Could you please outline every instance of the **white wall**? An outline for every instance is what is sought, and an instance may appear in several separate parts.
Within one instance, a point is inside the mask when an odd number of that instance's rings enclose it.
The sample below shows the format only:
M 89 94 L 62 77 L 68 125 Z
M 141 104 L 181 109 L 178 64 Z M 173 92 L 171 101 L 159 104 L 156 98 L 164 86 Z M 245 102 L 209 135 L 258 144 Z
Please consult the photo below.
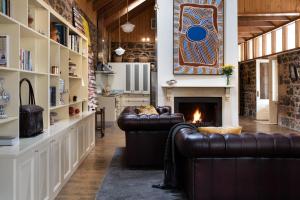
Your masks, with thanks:
M 194 85 L 215 85 L 226 84 L 225 77 L 221 76 L 189 75 L 173 75 L 173 0 L 157 0 L 158 5 L 157 18 L 157 36 L 158 70 L 158 105 L 166 105 L 168 104 L 164 89 L 160 86 L 166 84 L 166 80 L 175 79 L 181 84 Z M 237 17 L 237 0 L 232 0 L 228 1 L 225 1 L 225 6 L 224 31 L 225 29 L 224 38 L 224 62 L 227 64 L 233 64 L 234 66 L 238 66 L 238 43 L 237 36 L 238 32 Z M 223 107 L 226 107 L 226 113 L 223 113 L 223 125 L 238 125 L 238 69 L 236 69 L 231 79 L 231 84 L 235 86 L 230 92 L 230 101 L 223 103 Z

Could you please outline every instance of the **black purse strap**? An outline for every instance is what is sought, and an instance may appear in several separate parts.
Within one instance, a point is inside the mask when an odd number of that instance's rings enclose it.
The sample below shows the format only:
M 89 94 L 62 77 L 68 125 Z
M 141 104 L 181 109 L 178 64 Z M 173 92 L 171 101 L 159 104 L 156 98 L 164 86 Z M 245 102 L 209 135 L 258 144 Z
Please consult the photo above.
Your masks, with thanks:
M 19 88 L 19 93 L 20 105 L 22 106 L 21 88 L 22 84 L 24 81 L 27 82 L 29 89 L 29 98 L 28 103 L 32 105 L 35 105 L 35 98 L 32 86 L 30 80 L 26 79 L 28 78 L 24 78 L 20 81 Z

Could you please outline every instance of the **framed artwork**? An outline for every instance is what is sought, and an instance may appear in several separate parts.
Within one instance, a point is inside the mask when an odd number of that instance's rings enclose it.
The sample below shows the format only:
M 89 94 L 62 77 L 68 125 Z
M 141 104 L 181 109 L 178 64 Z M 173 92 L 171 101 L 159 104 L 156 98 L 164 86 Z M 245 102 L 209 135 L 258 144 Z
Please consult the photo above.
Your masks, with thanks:
M 173 70 L 174 74 L 191 75 L 222 75 L 222 67 L 224 63 L 224 53 L 223 55 L 224 47 L 224 0 L 174 0 L 174 18 L 173 25 L 174 31 L 173 35 L 174 39 L 174 66 Z
M 295 64 L 291 64 L 293 63 L 289 64 L 289 67 L 290 77 L 293 82 L 297 80 L 297 73 L 298 69 L 297 71 Z

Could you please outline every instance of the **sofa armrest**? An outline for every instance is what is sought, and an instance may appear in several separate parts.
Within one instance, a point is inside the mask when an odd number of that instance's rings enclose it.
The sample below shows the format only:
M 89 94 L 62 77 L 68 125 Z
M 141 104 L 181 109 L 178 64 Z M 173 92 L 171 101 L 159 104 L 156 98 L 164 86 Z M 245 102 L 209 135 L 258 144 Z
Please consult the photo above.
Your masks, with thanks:
M 118 121 L 118 126 L 124 131 L 151 131 L 155 130 L 162 131 L 169 131 L 171 127 L 175 125 L 184 121 L 184 117 L 183 114 L 178 113 L 167 115 L 169 114 L 155 115 L 140 115 L 129 113 L 123 113 L 119 116 Z
M 156 108 L 157 111 L 160 115 L 165 114 L 171 114 L 172 108 L 171 110 L 171 106 L 159 106 L 157 107 Z

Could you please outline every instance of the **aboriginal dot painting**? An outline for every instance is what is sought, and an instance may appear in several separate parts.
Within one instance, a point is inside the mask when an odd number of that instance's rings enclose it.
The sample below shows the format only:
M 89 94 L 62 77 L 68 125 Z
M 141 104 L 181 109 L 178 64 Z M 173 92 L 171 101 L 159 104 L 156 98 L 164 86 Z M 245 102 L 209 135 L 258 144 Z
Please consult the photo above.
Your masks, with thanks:
M 174 0 L 174 74 L 185 74 L 208 75 L 217 75 L 222 74 L 223 56 L 223 38 L 224 32 L 223 28 L 224 12 L 224 0 Z

